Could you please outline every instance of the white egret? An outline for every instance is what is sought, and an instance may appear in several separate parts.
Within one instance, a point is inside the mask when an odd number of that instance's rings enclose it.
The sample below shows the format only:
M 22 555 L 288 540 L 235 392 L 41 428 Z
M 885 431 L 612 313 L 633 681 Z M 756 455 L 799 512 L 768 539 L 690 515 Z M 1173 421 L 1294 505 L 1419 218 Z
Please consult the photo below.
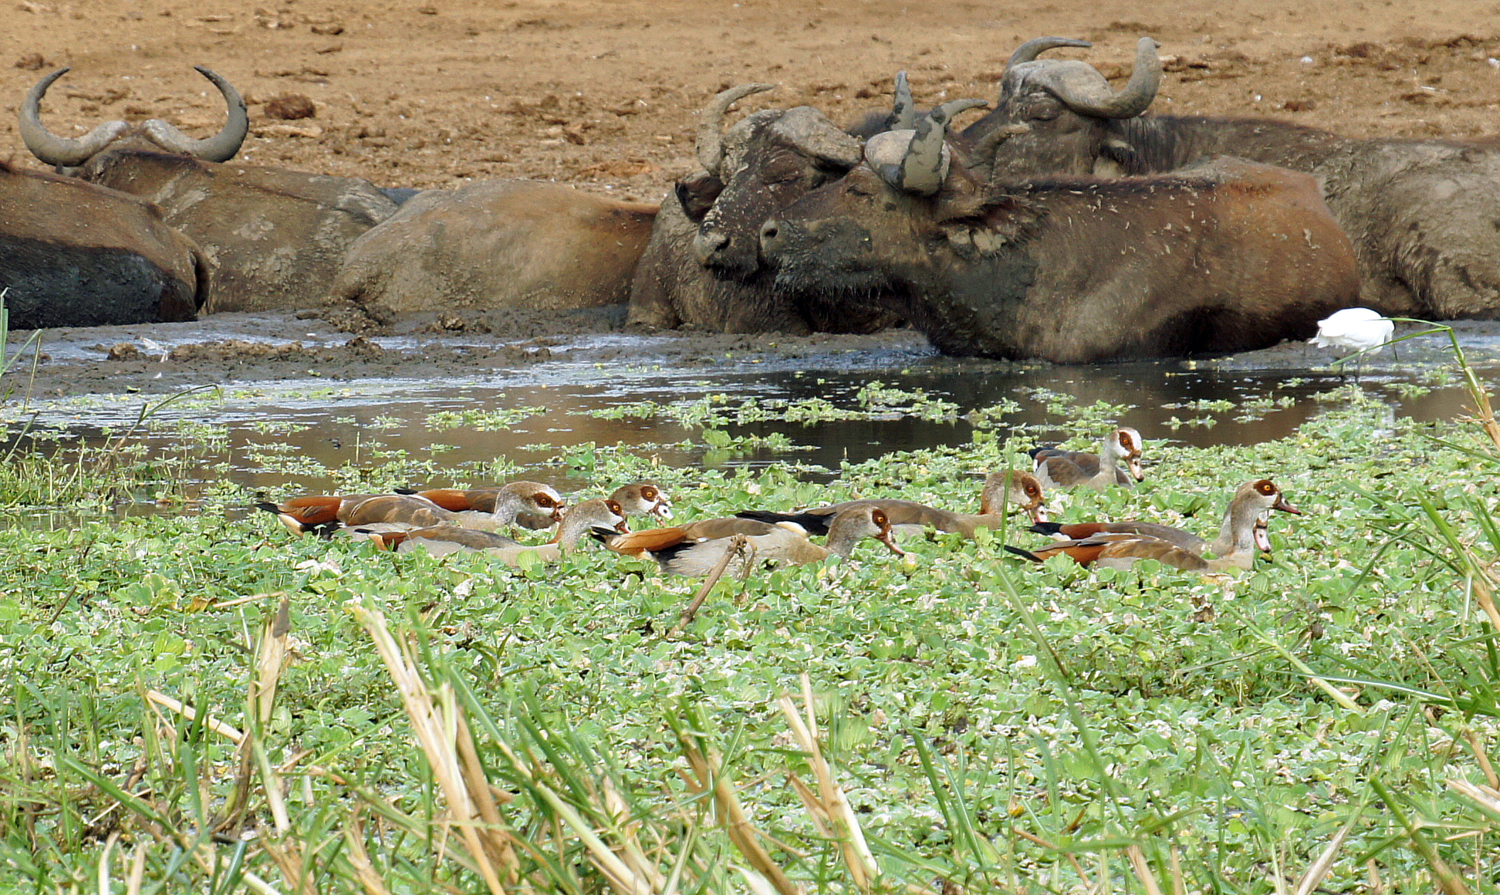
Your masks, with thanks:
M 1347 351 L 1343 359 L 1355 355 L 1364 353 L 1375 354 L 1391 340 L 1394 332 L 1394 323 L 1388 318 L 1369 308 L 1349 308 L 1338 311 L 1319 322 L 1317 334 L 1308 343 L 1319 348 L 1343 349 Z M 1360 370 L 1357 365 L 1355 373 L 1357 382 Z
M 1374 310 L 1366 308 L 1348 308 L 1337 312 L 1319 322 L 1317 335 L 1308 341 L 1314 346 L 1322 348 L 1347 349 L 1351 354 L 1362 351 L 1376 353 L 1393 337 L 1394 323 Z

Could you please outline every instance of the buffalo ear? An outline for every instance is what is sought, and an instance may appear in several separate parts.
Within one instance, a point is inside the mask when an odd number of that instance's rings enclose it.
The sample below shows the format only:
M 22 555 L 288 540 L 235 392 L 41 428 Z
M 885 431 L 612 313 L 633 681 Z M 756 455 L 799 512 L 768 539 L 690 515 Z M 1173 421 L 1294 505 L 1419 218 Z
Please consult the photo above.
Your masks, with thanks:
M 1145 162 L 1132 144 L 1120 139 L 1109 139 L 1104 142 L 1102 148 L 1102 158 L 1096 161 L 1094 172 L 1096 176 L 1120 176 L 1145 170 L 1146 166 Z
M 706 215 L 724 188 L 723 182 L 715 175 L 704 172 L 677 182 L 675 186 L 675 193 L 685 215 L 692 223 L 700 223 Z
M 995 253 L 1008 245 L 1026 241 L 1037 231 L 1045 215 L 1045 210 L 1028 200 L 1024 195 L 980 190 L 959 202 L 944 204 L 938 225 L 951 247 L 965 258 Z

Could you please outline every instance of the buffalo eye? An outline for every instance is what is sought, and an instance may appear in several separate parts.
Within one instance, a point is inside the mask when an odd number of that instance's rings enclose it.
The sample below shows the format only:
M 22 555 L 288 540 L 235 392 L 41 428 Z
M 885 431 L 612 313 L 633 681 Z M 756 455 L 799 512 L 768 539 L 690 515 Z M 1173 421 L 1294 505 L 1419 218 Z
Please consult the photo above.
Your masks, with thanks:
M 1065 107 L 1058 99 L 1048 94 L 1042 94 L 1029 97 L 1019 105 L 1022 118 L 1033 120 L 1048 121 L 1055 120 L 1063 114 Z

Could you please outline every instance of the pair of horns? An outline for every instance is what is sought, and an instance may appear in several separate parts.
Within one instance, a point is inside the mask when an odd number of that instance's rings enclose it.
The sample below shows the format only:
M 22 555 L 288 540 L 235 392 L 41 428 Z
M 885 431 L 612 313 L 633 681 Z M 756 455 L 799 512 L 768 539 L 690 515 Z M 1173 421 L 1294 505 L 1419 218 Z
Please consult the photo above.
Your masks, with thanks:
M 71 69 L 64 67 L 46 76 L 29 91 L 20 109 L 19 130 L 28 149 L 42 162 L 58 167 L 75 167 L 81 165 L 130 128 L 125 122 L 116 120 L 98 125 L 83 137 L 76 139 L 62 137 L 49 132 L 40 119 L 40 103 L 49 87 Z M 226 79 L 204 66 L 198 65 L 194 68 L 216 86 L 225 101 L 228 109 L 226 124 L 217 135 L 201 140 L 191 139 L 170 123 L 160 119 L 149 119 L 141 125 L 141 130 L 153 142 L 167 150 L 214 162 L 228 161 L 238 152 L 248 132 L 249 124 L 245 101 Z
M 925 196 L 936 193 L 946 178 L 951 162 L 951 151 L 946 144 L 947 127 L 952 118 L 964 111 L 989 105 L 984 101 L 976 99 L 957 99 L 938 105 L 916 121 L 914 127 L 893 130 L 874 135 L 866 142 L 865 153 L 866 162 L 890 184 L 904 191 Z
M 1157 53 L 1159 44 L 1148 36 L 1138 40 L 1136 57 L 1129 81 L 1119 92 L 1112 91 L 1105 78 L 1089 65 L 1074 61 L 1039 61 L 1038 56 L 1047 50 L 1063 47 L 1091 47 L 1090 42 L 1060 37 L 1040 37 L 1024 42 L 1007 61 L 1005 80 L 1011 78 L 1013 73 L 1024 71 L 1027 82 L 1037 84 L 1055 96 L 1072 111 L 1081 115 L 1115 119 L 1132 118 L 1145 112 L 1155 99 L 1161 83 L 1162 65 Z

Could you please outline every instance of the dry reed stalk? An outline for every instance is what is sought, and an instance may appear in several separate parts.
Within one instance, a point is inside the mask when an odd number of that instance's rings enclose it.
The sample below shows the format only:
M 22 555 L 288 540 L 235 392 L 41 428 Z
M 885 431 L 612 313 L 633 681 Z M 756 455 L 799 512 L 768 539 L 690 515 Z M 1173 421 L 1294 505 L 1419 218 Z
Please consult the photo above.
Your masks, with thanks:
M 1326 877 L 1344 841 L 1352 830 L 1359 811 L 1335 835 L 1328 845 L 1304 873 L 1292 895 L 1312 895 L 1318 888 Z
M 1500 424 L 1497 420 L 1487 392 L 1471 374 L 1469 392 L 1475 404 L 1475 414 L 1474 421 L 1479 423 L 1486 434 L 1490 439 L 1496 451 L 1500 453 Z
M 1500 788 L 1481 784 L 1475 784 L 1465 780 L 1457 779 L 1451 779 L 1446 782 L 1447 787 L 1470 799 L 1485 813 L 1492 816 L 1500 817 Z
M 198 715 L 197 710 L 172 697 L 155 690 L 149 689 L 144 692 L 148 700 L 182 717 L 190 723 L 196 720 Z M 204 721 L 204 726 L 238 745 L 243 742 L 245 735 L 230 725 L 209 715 Z
M 130 872 L 126 888 L 127 895 L 138 895 L 142 892 L 147 854 L 147 842 L 143 840 L 138 843 L 132 855 Z
M 477 826 L 479 810 L 466 784 L 462 763 L 454 746 L 457 734 L 456 705 L 450 685 L 439 685 L 437 702 L 421 678 L 410 655 L 392 638 L 382 612 L 364 607 L 353 607 L 356 619 L 367 630 L 399 693 L 415 734 L 448 805 L 449 825 L 456 828 L 488 889 L 496 895 L 506 891 Z M 520 875 L 517 866 L 502 867 L 508 879 Z
M 852 809 L 841 787 L 835 782 L 832 769 L 821 752 L 810 678 L 804 673 L 801 678 L 806 717 L 805 724 L 789 694 L 783 695 L 778 703 L 791 728 L 791 732 L 813 771 L 817 787 L 816 795 L 796 777 L 789 778 L 822 833 L 837 842 L 854 884 L 861 892 L 869 892 L 880 871 Z
M 1126 854 L 1133 870 L 1145 889 L 1148 895 L 1163 895 L 1161 888 L 1150 868 L 1139 845 L 1133 843 L 1126 848 Z
M 364 824 L 361 816 L 362 806 L 356 802 L 344 831 L 347 858 L 358 880 L 368 895 L 391 895 L 374 866 L 364 845 Z
M 630 814 L 629 807 L 608 776 L 600 778 L 605 810 L 616 821 L 615 834 L 619 841 L 615 847 L 615 852 L 632 870 L 637 877 L 649 880 L 651 892 L 675 891 L 676 887 L 663 876 L 655 862 L 648 858 L 639 840 L 640 821 L 626 822 Z
M 492 862 L 506 871 L 506 887 L 514 887 L 517 882 L 518 864 L 505 823 L 499 812 L 490 783 L 485 773 L 474 744 L 473 738 L 462 712 L 455 707 L 456 740 L 460 755 L 464 777 L 470 795 L 484 824 L 482 840 Z
M 227 609 L 247 603 L 254 602 L 273 597 L 285 598 L 287 594 L 286 590 L 249 595 L 231 600 L 211 603 L 205 608 L 217 610 Z
M 722 577 L 733 559 L 738 556 L 745 556 L 744 566 L 748 569 L 754 557 L 754 548 L 750 546 L 744 535 L 738 534 L 732 536 L 731 543 L 719 561 L 710 571 L 705 580 L 693 599 L 681 614 L 677 623 L 668 635 L 675 638 L 693 621 L 697 613 L 713 588 Z
M 733 784 L 724 776 L 721 756 L 711 748 L 705 752 L 696 740 L 685 731 L 679 730 L 678 735 L 679 742 L 693 775 L 690 786 L 698 793 L 711 793 L 719 823 L 735 847 L 755 871 L 781 895 L 802 895 L 802 890 L 796 886 L 759 843 L 760 835 L 748 818 L 739 801 Z
M 1500 612 L 1493 598 L 1494 578 L 1488 567 L 1467 547 L 1464 548 L 1470 566 L 1477 572 L 1469 577 L 1475 598 L 1485 613 L 1494 629 L 1500 632 Z
M 312 878 L 311 868 L 307 866 L 297 843 L 281 835 L 273 835 L 268 831 L 262 831 L 261 842 L 262 849 L 276 864 L 292 891 L 300 895 L 318 895 L 316 887 Z
M 1017 827 L 1011 826 L 1011 833 L 1045 849 L 1056 852 L 1062 851 L 1056 844 Z M 1075 871 L 1091 892 L 1102 890 L 1098 884 L 1089 884 L 1089 877 L 1075 856 L 1070 852 L 1062 852 L 1073 867 Z
M 1465 732 L 1465 739 L 1480 766 L 1490 788 L 1500 790 L 1500 779 L 1492 765 L 1486 753 L 1477 731 L 1470 729 Z

